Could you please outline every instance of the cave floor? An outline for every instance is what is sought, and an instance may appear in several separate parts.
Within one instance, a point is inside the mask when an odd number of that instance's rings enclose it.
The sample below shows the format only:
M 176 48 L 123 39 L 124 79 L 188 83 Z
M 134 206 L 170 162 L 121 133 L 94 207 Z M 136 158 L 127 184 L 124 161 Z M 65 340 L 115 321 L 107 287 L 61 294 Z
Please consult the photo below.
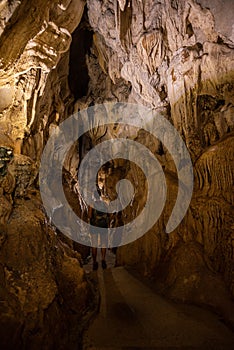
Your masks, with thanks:
M 167 300 L 156 293 L 137 278 L 136 278 L 123 267 L 114 267 L 112 254 L 108 252 L 108 269 L 103 271 L 100 267 L 97 272 L 92 272 L 98 280 L 101 297 L 100 310 L 97 316 L 90 324 L 84 335 L 83 346 L 83 350 L 112 350 L 126 349 L 130 350 L 145 349 L 149 350 L 158 349 L 232 349 L 234 346 L 234 334 L 219 320 L 218 316 L 208 311 L 198 307 L 189 305 L 177 304 Z M 91 262 L 86 268 L 86 272 L 90 272 Z

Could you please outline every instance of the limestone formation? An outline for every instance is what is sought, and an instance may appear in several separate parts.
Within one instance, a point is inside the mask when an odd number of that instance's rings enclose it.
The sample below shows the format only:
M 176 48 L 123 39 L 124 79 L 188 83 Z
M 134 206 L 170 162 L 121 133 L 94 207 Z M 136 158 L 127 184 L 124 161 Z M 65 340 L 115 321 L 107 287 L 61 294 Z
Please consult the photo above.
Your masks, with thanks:
M 13 143 L 7 135 L 0 133 L 0 196 L 1 200 L 0 205 L 0 226 L 2 227 L 7 224 L 9 218 L 12 211 L 12 193 L 14 189 L 15 185 L 14 177 L 9 170 L 8 167 L 9 162 L 12 160 L 13 154 Z
M 63 242 L 57 237 L 56 231 L 49 223 L 44 213 L 38 190 L 38 170 L 41 153 L 51 124 L 59 121 L 62 103 L 58 100 L 56 108 L 52 94 L 45 90 L 61 57 L 65 56 L 71 42 L 71 35 L 79 23 L 82 16 L 84 5 L 84 1 L 51 1 L 41 0 L 36 2 L 30 1 L 1 1 L 0 8 L 0 177 L 0 312 L 0 349 L 53 349 L 76 348 L 82 331 L 84 314 L 89 310 L 93 299 L 93 294 L 82 269 L 80 255 L 71 248 L 71 243 Z M 48 122 L 50 109 L 41 107 L 43 118 L 39 117 L 38 102 L 44 99 L 48 101 L 52 98 L 54 118 Z
M 127 138 L 143 144 L 157 157 L 164 171 L 168 187 L 166 204 L 160 219 L 143 237 L 129 245 L 117 249 L 117 265 L 134 266 L 143 275 L 152 278 L 159 291 L 168 297 L 211 307 L 222 315 L 233 326 L 234 266 L 233 182 L 234 164 L 233 144 L 234 134 L 234 45 L 233 0 L 143 0 L 86 0 L 69 0 L 7 1 L 0 2 L 0 233 L 0 309 L 0 348 L 42 348 L 55 349 L 76 348 L 83 317 L 92 302 L 93 297 L 81 266 L 80 255 L 74 252 L 70 239 L 61 241 L 61 234 L 52 228 L 43 210 L 38 190 L 38 170 L 43 149 L 49 137 L 59 124 L 71 115 L 89 106 L 106 102 L 121 102 L 138 103 L 160 113 L 171 122 L 181 135 L 190 153 L 194 169 L 194 193 L 188 212 L 179 226 L 169 236 L 164 230 L 176 200 L 178 188 L 178 178 L 174 162 L 165 145 L 144 130 L 118 124 L 98 127 L 83 135 L 70 149 L 64 163 L 64 181 L 67 194 L 75 211 L 83 218 L 87 218 L 87 206 L 81 197 L 77 180 L 77 170 L 81 161 L 91 148 L 105 140 Z M 147 183 L 143 172 L 135 163 L 116 158 L 100 170 L 98 181 L 101 191 L 111 199 L 117 199 L 115 186 L 119 179 L 126 178 L 135 185 L 135 198 L 127 208 L 114 219 L 115 225 L 122 225 L 133 220 L 141 211 L 147 199 Z M 52 149 L 50 161 L 56 172 L 57 161 Z M 59 207 L 55 202 L 53 215 L 60 215 Z M 15 158 L 9 163 L 12 149 Z M 78 132 L 74 126 L 72 137 Z
M 51 1 L 41 0 L 35 4 L 31 1 L 24 2 L 12 1 L 4 1 L 1 8 L 2 18 L 2 30 L 0 48 L 1 65 L 0 68 L 0 92 L 1 102 L 0 121 L 11 124 L 12 128 L 10 135 L 16 144 L 16 153 L 21 153 L 21 148 L 24 137 L 30 133 L 35 121 L 37 112 L 36 107 L 37 101 L 43 94 L 48 75 L 53 68 L 55 68 L 62 54 L 68 50 L 71 42 L 71 34 L 78 25 L 82 15 L 84 6 L 84 1 Z
M 78 342 L 79 334 L 82 330 L 82 317 L 92 301 L 93 296 L 80 264 L 80 256 L 70 249 L 68 245 L 60 241 L 46 220 L 42 208 L 39 196 L 35 191 L 25 200 L 21 198 L 15 200 L 14 210 L 7 227 L 7 235 L 0 252 L 1 290 L 0 289 L 1 304 L 0 308 L 1 316 L 0 323 L 1 347 L 5 349 L 44 348 L 53 349 L 75 348 Z
M 215 297 L 210 297 L 208 289 L 214 290 L 221 274 L 233 296 L 233 203 L 233 130 L 234 126 L 233 113 L 233 67 L 234 53 L 233 20 L 229 14 L 234 10 L 232 1 L 136 1 L 101 2 L 94 0 L 88 0 L 89 21 L 94 31 L 94 46 L 96 55 L 104 76 L 109 75 L 112 81 L 111 90 L 119 89 L 116 79 L 132 86 L 126 101 L 140 103 L 159 111 L 169 119 L 181 134 L 189 150 L 194 165 L 195 177 L 195 190 L 189 211 L 180 226 L 169 237 L 165 232 L 165 226 L 176 199 L 177 187 L 177 177 L 173 162 L 164 145 L 155 143 L 153 138 L 127 136 L 141 142 L 153 151 L 164 167 L 168 186 L 168 200 L 164 212 L 159 221 L 145 236 L 129 246 L 119 248 L 117 252 L 117 264 L 135 265 L 144 275 L 149 275 L 157 281 L 157 275 L 164 274 L 164 292 L 178 299 L 215 305 L 224 313 L 225 306 L 220 306 L 218 299 L 226 298 L 221 290 L 217 288 Z M 183 254 L 189 242 L 197 252 L 193 257 L 199 267 L 201 255 L 205 262 L 204 272 L 208 278 L 195 277 L 187 282 L 187 277 L 183 279 L 184 268 L 190 276 L 190 267 Z M 142 207 L 144 200 L 144 182 L 138 170 L 132 164 L 126 177 L 141 187 L 138 203 Z M 138 212 L 134 205 L 123 213 L 125 222 L 132 219 Z M 175 254 L 182 265 L 174 270 L 171 264 L 169 270 L 165 269 L 165 265 L 173 261 Z M 200 301 L 192 294 L 198 283 L 201 283 L 202 294 Z M 93 67 L 89 65 L 90 75 L 90 86 L 94 92 L 95 73 Z M 165 279 L 172 269 L 173 282 Z M 95 101 L 99 101 L 103 94 L 102 89 L 98 89 L 99 93 Z M 113 186 L 115 179 L 107 181 Z M 121 136 L 117 129 L 115 137 Z M 210 279 L 209 271 L 215 275 Z

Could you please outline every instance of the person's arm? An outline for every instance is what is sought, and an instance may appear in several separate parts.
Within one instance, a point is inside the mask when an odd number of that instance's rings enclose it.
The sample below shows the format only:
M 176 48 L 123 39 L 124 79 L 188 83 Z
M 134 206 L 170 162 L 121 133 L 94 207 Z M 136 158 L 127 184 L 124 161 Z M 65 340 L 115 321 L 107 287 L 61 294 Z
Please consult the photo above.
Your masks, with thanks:
M 109 227 L 111 228 L 115 227 L 115 213 L 111 213 L 109 220 Z

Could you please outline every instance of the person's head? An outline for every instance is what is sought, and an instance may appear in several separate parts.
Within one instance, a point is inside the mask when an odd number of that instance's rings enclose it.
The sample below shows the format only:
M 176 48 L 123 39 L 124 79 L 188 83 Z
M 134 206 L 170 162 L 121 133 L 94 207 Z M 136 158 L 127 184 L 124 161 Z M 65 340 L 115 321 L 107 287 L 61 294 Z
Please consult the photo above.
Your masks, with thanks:
M 92 196 L 93 201 L 95 201 L 95 202 L 99 200 L 100 200 L 100 196 L 98 192 L 94 192 Z
M 110 203 L 110 198 L 106 195 L 101 195 L 101 200 L 108 204 Z

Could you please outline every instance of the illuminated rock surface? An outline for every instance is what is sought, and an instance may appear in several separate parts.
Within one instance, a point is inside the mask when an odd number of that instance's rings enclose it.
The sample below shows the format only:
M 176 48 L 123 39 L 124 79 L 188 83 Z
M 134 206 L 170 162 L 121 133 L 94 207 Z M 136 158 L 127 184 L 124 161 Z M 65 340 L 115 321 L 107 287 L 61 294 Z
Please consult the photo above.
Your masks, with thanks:
M 88 0 L 86 6 L 83 0 L 4 1 L 0 3 L 0 187 L 0 322 L 1 348 L 47 348 L 75 348 L 84 317 L 94 301 L 94 295 L 81 266 L 81 256 L 73 250 L 74 246 L 84 256 L 88 254 L 88 250 L 55 233 L 43 211 L 38 185 L 38 170 L 44 145 L 57 125 L 73 113 L 98 103 L 111 102 L 126 102 L 142 104 L 164 115 L 180 133 L 190 153 L 194 169 L 194 193 L 189 209 L 182 223 L 169 235 L 164 231 L 176 199 L 178 183 L 175 165 L 165 145 L 141 129 L 116 125 L 98 128 L 84 135 L 71 149 L 64 164 L 66 191 L 75 190 L 70 199 L 78 214 L 87 217 L 86 207 L 79 196 L 76 177 L 78 164 L 91 147 L 111 138 L 127 137 L 148 147 L 158 159 L 164 170 L 168 186 L 167 203 L 159 220 L 146 235 L 129 245 L 117 248 L 116 265 L 127 265 L 137 270 L 142 276 L 151 278 L 157 291 L 172 299 L 209 307 L 220 315 L 229 325 L 234 326 L 234 222 L 234 199 L 233 195 L 234 171 L 234 39 L 233 22 L 234 2 L 230 0 L 186 0 L 144 1 L 134 0 L 108 1 Z M 128 178 L 135 187 L 135 201 L 115 221 L 120 225 L 131 221 L 142 209 L 146 201 L 146 180 L 141 170 L 131 162 L 117 159 L 100 173 L 99 184 L 105 183 L 101 190 L 113 200 L 116 196 L 115 185 L 119 178 Z M 6 161 L 5 153 L 11 149 L 14 155 L 13 160 Z M 51 162 L 56 172 L 56 162 L 51 151 Z M 59 206 L 55 203 L 55 215 L 59 215 Z

